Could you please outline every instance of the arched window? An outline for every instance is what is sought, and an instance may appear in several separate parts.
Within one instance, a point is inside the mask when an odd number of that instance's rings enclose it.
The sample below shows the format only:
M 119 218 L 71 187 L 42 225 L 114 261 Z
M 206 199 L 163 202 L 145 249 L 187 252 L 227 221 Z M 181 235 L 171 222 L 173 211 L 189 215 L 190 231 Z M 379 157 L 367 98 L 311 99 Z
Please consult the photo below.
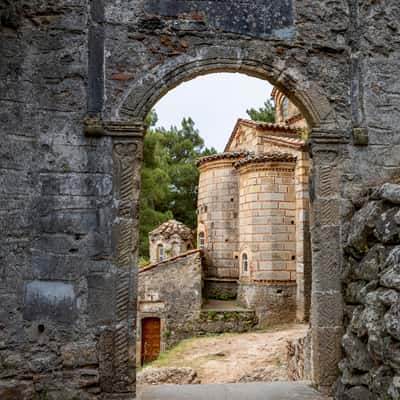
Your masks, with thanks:
M 159 244 L 157 248 L 158 257 L 158 261 L 163 261 L 164 259 L 164 246 L 161 244 Z
M 287 97 L 284 97 L 281 103 L 281 105 L 282 119 L 285 120 L 288 118 L 288 111 L 289 101 Z
M 202 250 L 206 249 L 205 248 L 205 236 L 204 232 L 200 232 L 199 235 L 199 248 Z
M 173 242 L 172 245 L 172 257 L 178 256 L 180 253 L 180 246 L 178 242 Z
M 244 272 L 248 272 L 249 264 L 249 262 L 247 253 L 243 253 L 242 256 L 242 268 Z

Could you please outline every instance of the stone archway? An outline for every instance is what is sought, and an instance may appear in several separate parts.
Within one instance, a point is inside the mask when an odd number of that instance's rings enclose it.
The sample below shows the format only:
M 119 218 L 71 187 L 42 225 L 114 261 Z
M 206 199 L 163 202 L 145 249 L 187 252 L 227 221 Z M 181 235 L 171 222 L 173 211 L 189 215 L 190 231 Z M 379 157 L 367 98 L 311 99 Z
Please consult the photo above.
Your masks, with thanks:
M 214 47 L 198 49 L 196 57 L 181 56 L 179 60 L 173 60 L 144 73 L 127 88 L 121 101 L 112 113 L 119 121 L 111 122 L 104 122 L 101 128 L 104 134 L 114 136 L 114 162 L 116 167 L 114 176 L 115 204 L 120 204 L 114 222 L 114 246 L 116 253 L 122 254 L 122 259 L 130 258 L 128 275 L 132 282 L 136 281 L 134 254 L 131 249 L 137 249 L 137 213 L 127 210 L 137 210 L 139 194 L 139 179 L 138 170 L 141 160 L 144 118 L 156 102 L 166 93 L 179 84 L 200 75 L 216 72 L 239 72 L 265 79 L 278 86 L 299 108 L 305 116 L 311 129 L 310 147 L 313 160 L 312 187 L 312 257 L 313 267 L 311 304 L 312 350 L 312 375 L 314 384 L 322 388 L 330 388 L 337 378 L 338 364 L 341 358 L 342 306 L 341 286 L 339 269 L 341 262 L 341 252 L 340 239 L 341 234 L 340 219 L 339 168 L 343 147 L 346 142 L 346 132 L 337 121 L 334 110 L 316 82 L 310 81 L 303 77 L 300 71 L 292 69 L 287 71 L 277 67 L 279 60 L 272 62 L 257 61 L 255 55 L 251 56 L 251 52 L 240 49 L 223 49 L 219 55 Z M 117 340 L 124 345 L 121 349 L 121 355 L 135 345 L 131 334 L 126 333 L 125 340 Z M 126 320 L 119 322 L 127 328 L 134 325 L 133 318 L 135 311 L 131 309 Z M 117 287 L 117 296 L 123 296 Z M 126 366 L 130 362 L 125 358 Z M 90 120 L 88 125 L 90 134 Z

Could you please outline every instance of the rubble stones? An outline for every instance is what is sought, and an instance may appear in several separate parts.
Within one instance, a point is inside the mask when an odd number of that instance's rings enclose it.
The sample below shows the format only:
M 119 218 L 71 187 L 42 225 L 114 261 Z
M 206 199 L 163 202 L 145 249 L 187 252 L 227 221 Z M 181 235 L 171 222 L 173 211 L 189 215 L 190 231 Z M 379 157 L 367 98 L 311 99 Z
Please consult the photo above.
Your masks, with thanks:
M 385 183 L 380 189 L 378 192 L 379 196 L 383 199 L 395 204 L 400 204 L 400 184 Z
M 379 267 L 384 260 L 385 251 L 385 247 L 380 244 L 375 244 L 368 252 L 362 260 L 362 261 L 358 263 L 356 262 L 353 268 L 353 278 L 361 280 L 370 281 L 376 279 L 379 273 Z
M 380 281 L 381 285 L 386 287 L 395 289 L 400 290 L 400 245 L 399 247 L 394 248 L 390 254 L 385 264 L 386 268 L 381 276 Z
M 388 210 L 380 215 L 376 222 L 375 232 L 374 232 L 378 240 L 383 243 L 395 243 L 399 241 L 400 237 L 400 224 L 397 223 L 395 218 L 399 211 L 399 207 L 395 207 Z
M 344 278 L 344 289 L 347 313 L 345 323 L 346 333 L 342 340 L 345 357 L 340 364 L 342 375 L 336 387 L 336 395 L 338 399 L 355 400 L 377 400 L 398 399 L 400 383 L 396 378 L 400 373 L 400 229 L 399 221 L 400 205 L 400 185 L 386 184 L 371 192 L 369 199 L 355 214 L 350 224 L 351 227 L 346 245 L 347 252 Z
M 342 343 L 347 355 L 347 359 L 349 363 L 350 368 L 360 371 L 369 371 L 374 365 L 373 359 L 369 355 L 365 344 L 362 343 L 360 339 L 353 335 L 349 333 L 343 337 Z
M 236 382 L 238 383 L 261 382 L 267 382 L 278 381 L 282 379 L 281 374 L 277 369 L 277 368 L 273 366 L 263 367 L 257 368 L 252 371 L 244 373 Z
M 153 368 L 149 367 L 151 368 L 146 368 L 138 374 L 137 379 L 137 384 L 142 385 L 148 384 L 149 385 L 172 384 L 199 384 L 200 382 L 197 376 L 197 372 L 189 367 L 171 367 Z
M 400 303 L 397 303 L 392 305 L 390 309 L 386 314 L 384 318 L 385 326 L 388 333 L 394 338 L 398 340 L 400 340 Z
M 343 400 L 375 400 L 373 394 L 369 391 L 367 387 L 363 386 L 355 386 L 346 391 Z
M 361 254 L 365 253 L 368 249 L 368 238 L 373 232 L 378 218 L 382 213 L 384 206 L 382 201 L 373 201 L 366 204 L 366 206 L 357 211 L 354 216 L 351 225 L 346 247 L 350 250 L 354 249 L 357 252 Z

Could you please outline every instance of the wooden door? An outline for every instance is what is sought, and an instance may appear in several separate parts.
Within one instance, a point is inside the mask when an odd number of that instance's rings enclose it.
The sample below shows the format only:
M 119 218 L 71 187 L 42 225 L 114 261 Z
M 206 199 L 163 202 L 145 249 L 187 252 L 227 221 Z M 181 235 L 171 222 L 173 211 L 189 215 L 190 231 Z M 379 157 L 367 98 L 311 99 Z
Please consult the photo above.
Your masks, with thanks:
M 142 353 L 141 351 L 142 364 L 152 361 L 158 358 L 160 351 L 160 318 L 146 318 L 142 320 Z

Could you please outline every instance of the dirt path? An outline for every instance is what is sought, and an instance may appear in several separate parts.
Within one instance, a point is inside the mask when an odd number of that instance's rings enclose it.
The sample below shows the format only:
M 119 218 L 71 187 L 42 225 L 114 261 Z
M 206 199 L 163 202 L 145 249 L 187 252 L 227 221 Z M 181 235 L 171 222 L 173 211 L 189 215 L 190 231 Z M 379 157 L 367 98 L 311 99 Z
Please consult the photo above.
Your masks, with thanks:
M 225 383 L 236 382 L 239 378 L 255 369 L 268 367 L 271 380 L 287 380 L 286 365 L 286 340 L 304 336 L 307 329 L 306 325 L 286 325 L 266 331 L 238 334 L 228 334 L 212 337 L 195 338 L 186 340 L 151 364 L 151 367 L 192 367 L 197 373 L 201 383 Z

